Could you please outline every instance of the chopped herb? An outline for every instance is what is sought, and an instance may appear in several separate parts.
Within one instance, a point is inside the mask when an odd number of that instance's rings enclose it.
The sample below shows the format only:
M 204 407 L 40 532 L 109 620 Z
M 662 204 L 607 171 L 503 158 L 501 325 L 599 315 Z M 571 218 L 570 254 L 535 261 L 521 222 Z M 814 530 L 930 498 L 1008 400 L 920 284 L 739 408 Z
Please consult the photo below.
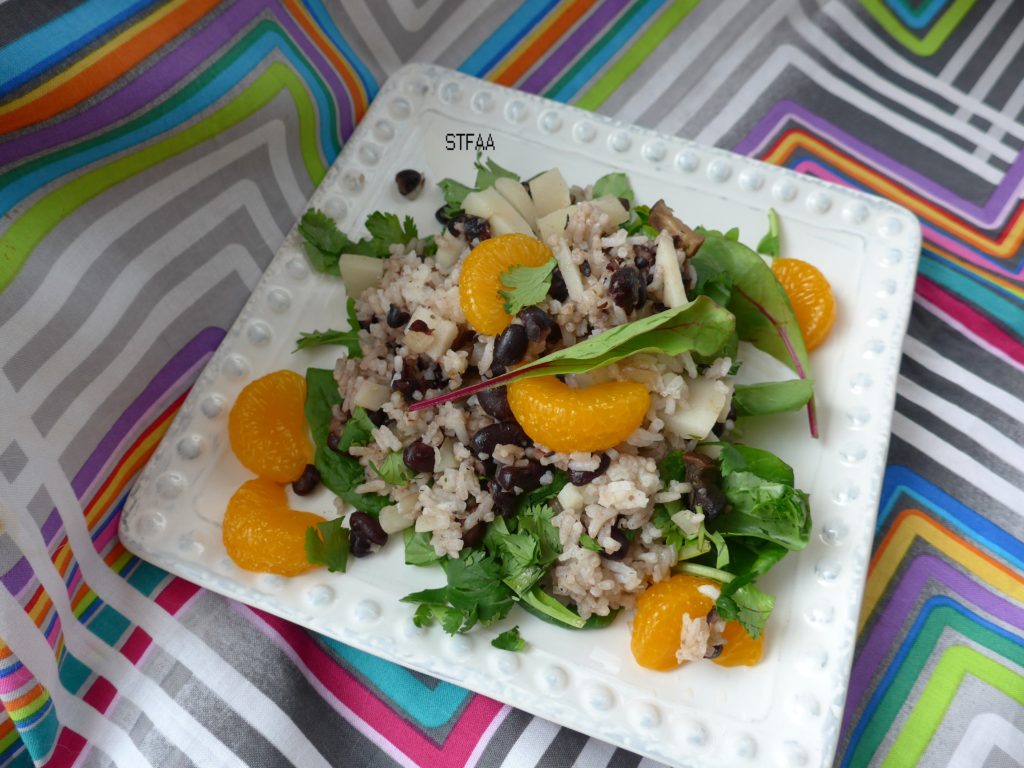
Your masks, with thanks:
M 390 485 L 397 486 L 405 486 L 415 477 L 415 473 L 405 465 L 402 451 L 390 451 L 379 468 L 371 462 L 370 467 L 378 476 Z
M 512 652 L 519 652 L 525 649 L 526 644 L 519 632 L 518 625 L 511 629 L 501 633 L 491 641 L 491 645 L 496 648 Z
M 601 177 L 594 183 L 592 191 L 592 197 L 597 198 L 608 195 L 627 200 L 631 207 L 635 199 L 635 196 L 627 175 L 625 173 L 615 172 Z
M 774 258 L 778 257 L 780 252 L 779 219 L 777 213 L 774 209 L 769 209 L 768 213 L 769 225 L 769 232 L 762 238 L 757 247 L 757 252 Z
M 441 560 L 441 556 L 437 555 L 431 542 L 432 535 L 428 532 L 416 532 L 411 526 L 403 532 L 405 551 L 405 563 L 409 565 L 424 566 L 434 564 Z
M 305 549 L 307 561 L 312 564 L 326 566 L 330 572 L 345 572 L 349 551 L 349 531 L 342 523 L 341 518 L 317 524 L 306 529 Z
M 603 547 L 592 537 L 584 533 L 580 535 L 579 542 L 582 548 L 595 552 L 603 552 Z
M 364 446 L 369 444 L 372 439 L 372 433 L 375 427 L 369 418 L 367 411 L 361 407 L 356 407 L 353 411 L 341 434 L 338 445 L 338 451 L 347 452 L 353 446 Z
M 763 592 L 751 583 L 747 583 L 734 590 L 731 594 L 722 593 L 716 602 L 716 610 L 721 617 L 726 620 L 737 620 L 752 638 L 757 639 L 760 635 L 774 607 L 774 597 Z
M 365 225 L 370 237 L 355 242 L 339 230 L 333 219 L 317 209 L 310 209 L 304 213 L 298 229 L 304 240 L 306 251 L 312 265 L 318 271 L 340 277 L 338 259 L 344 252 L 379 258 L 387 258 L 390 254 L 390 247 L 395 244 L 406 244 L 418 238 L 418 232 L 412 217 L 406 216 L 403 222 L 394 213 L 373 212 L 366 218 Z
M 546 298 L 551 285 L 552 275 L 557 261 L 552 257 L 547 263 L 538 267 L 515 265 L 500 275 L 500 283 L 507 290 L 499 290 L 499 294 L 504 300 L 504 307 L 507 314 L 515 316 L 522 308 L 542 303 Z
M 492 159 L 488 158 L 482 162 L 480 160 L 482 153 L 478 152 L 475 166 L 477 170 L 476 182 L 476 189 L 481 190 L 493 186 L 498 178 L 504 177 L 519 181 L 520 177 L 513 172 L 501 166 Z
M 346 347 L 349 358 L 362 358 L 362 352 L 358 336 L 359 326 L 355 308 L 355 300 L 350 296 L 347 301 L 347 313 L 349 324 L 349 329 L 345 331 L 330 329 L 325 331 L 301 332 L 293 352 L 310 347 L 324 345 L 338 345 Z

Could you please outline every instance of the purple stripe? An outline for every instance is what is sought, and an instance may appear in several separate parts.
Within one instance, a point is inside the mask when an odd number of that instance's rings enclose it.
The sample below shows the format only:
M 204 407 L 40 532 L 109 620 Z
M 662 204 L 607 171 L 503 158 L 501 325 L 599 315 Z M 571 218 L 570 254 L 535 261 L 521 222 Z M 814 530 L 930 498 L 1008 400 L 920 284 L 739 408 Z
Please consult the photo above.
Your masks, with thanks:
M 43 524 L 40 529 L 43 539 L 49 548 L 57 535 L 63 532 L 63 524 L 57 509 L 53 509 Z
M 744 155 L 757 155 L 786 121 L 792 119 L 804 124 L 820 135 L 824 136 L 857 154 L 875 168 L 902 177 L 901 181 L 930 199 L 943 203 L 954 212 L 979 226 L 994 228 L 1000 226 L 1019 197 L 1018 191 L 1024 178 L 1024 151 L 1019 154 L 985 205 L 980 207 L 976 204 L 958 197 L 937 183 L 851 136 L 793 101 L 785 100 L 779 102 L 764 116 L 744 139 L 733 150 Z
M 215 350 L 225 335 L 225 330 L 210 327 L 200 332 L 166 363 L 140 394 L 122 414 L 99 443 L 72 481 L 73 490 L 80 499 L 91 482 L 98 474 L 107 460 L 116 450 L 124 438 L 152 406 L 166 396 L 173 386 L 183 378 L 183 374 L 194 368 L 198 362 L 203 361 Z
M 278 4 L 269 0 L 240 0 L 238 2 L 132 82 L 79 114 L 67 116 L 58 122 L 0 145 L 0 166 L 25 159 L 58 145 L 72 142 L 84 136 L 101 130 L 150 105 L 163 93 L 170 90 L 209 57 L 223 47 L 269 5 L 309 58 L 319 64 L 320 74 L 328 80 L 338 97 L 340 115 L 339 128 L 344 132 L 345 126 L 354 126 L 349 94 L 338 74 L 322 54 Z
M 0 577 L 0 581 L 14 597 L 22 590 L 32 577 L 33 571 L 26 558 L 22 557 L 11 568 Z
M 1011 625 L 1024 628 L 1024 610 L 1008 602 L 934 555 L 921 555 L 914 559 L 898 583 L 890 587 L 891 599 L 877 619 L 871 634 L 862 648 L 853 667 L 843 719 L 842 732 L 846 732 L 852 717 L 864 696 L 875 673 L 881 670 L 886 656 L 891 649 L 906 619 L 914 610 L 919 594 L 931 580 L 937 581 L 981 609 Z
M 523 91 L 538 93 L 542 90 L 597 36 L 599 32 L 617 16 L 628 3 L 628 0 L 606 0 L 594 10 L 565 42 L 549 54 L 543 62 L 521 86 Z

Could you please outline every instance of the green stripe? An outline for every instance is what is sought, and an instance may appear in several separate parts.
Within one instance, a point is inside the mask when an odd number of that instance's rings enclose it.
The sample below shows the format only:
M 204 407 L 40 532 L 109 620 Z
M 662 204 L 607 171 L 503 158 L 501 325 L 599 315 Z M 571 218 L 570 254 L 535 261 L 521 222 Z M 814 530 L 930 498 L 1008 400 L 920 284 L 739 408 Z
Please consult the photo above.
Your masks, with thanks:
M 50 699 L 50 695 L 46 689 L 42 688 L 42 693 L 34 699 L 28 704 L 18 709 L 8 710 L 7 715 L 16 723 L 28 719 L 44 707 Z
M 919 264 L 919 272 L 954 294 L 964 299 L 973 305 L 980 311 L 997 321 L 1004 327 L 1019 334 L 1019 329 L 1024 329 L 1024 306 L 1009 300 L 992 287 L 991 283 L 983 282 L 985 277 L 955 269 L 925 249 Z
M 0 240 L 0 293 L 6 288 L 21 269 L 35 247 L 70 213 L 111 187 L 207 140 L 245 119 L 269 103 L 277 94 L 286 89 L 291 95 L 299 115 L 301 153 L 309 176 L 317 185 L 326 172 L 317 147 L 315 110 L 300 78 L 286 66 L 274 61 L 234 100 L 205 119 L 177 134 L 75 179 L 53 191 L 36 203 L 12 225 Z
M 556 83 L 545 91 L 544 96 L 550 98 L 575 76 L 575 74 L 600 52 L 601 48 L 615 35 L 617 31 L 627 24 L 629 20 L 640 12 L 642 6 L 637 4 L 619 18 L 617 22 L 593 45 L 587 51 Z
M 931 56 L 937 52 L 975 4 L 975 0 L 957 0 L 933 25 L 924 38 L 919 38 L 898 19 L 881 0 L 861 0 L 861 4 L 890 35 L 912 53 L 921 56 Z
M 648 28 L 626 52 L 576 103 L 582 109 L 595 110 L 603 104 L 639 67 L 689 13 L 699 4 L 700 0 L 675 0 L 669 8 Z
M 945 651 L 918 701 L 883 763 L 883 768 L 895 768 L 906 765 L 917 765 L 934 733 L 938 730 L 950 706 L 965 675 L 970 674 L 1024 706 L 1024 678 L 1007 667 L 969 647 L 955 646 Z

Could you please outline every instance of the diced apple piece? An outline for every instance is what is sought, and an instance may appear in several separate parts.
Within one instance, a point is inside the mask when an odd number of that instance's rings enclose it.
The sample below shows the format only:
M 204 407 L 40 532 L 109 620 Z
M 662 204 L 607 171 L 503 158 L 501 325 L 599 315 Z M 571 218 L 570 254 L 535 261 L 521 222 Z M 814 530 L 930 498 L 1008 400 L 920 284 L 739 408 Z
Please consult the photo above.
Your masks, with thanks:
M 379 522 L 383 530 L 389 534 L 396 533 L 412 526 L 416 518 L 416 506 L 418 495 L 416 483 L 407 487 L 394 489 L 392 493 L 395 503 L 382 508 L 379 515 Z
M 730 388 L 720 380 L 701 377 L 688 382 L 688 394 L 685 407 L 678 407 L 674 414 L 665 416 L 665 429 L 670 431 L 685 439 L 704 439 L 711 432 L 730 396 Z
M 629 213 L 622 205 L 618 198 L 608 195 L 595 199 L 589 202 L 594 206 L 598 208 L 609 216 L 609 221 L 607 233 L 616 231 L 620 225 L 629 219 Z
M 560 236 L 565 231 L 568 221 L 569 216 L 574 212 L 576 206 L 570 206 L 549 213 L 538 219 L 538 233 L 541 240 L 546 243 L 554 236 Z
M 451 442 L 447 438 L 435 451 L 435 472 L 442 472 L 448 469 L 458 469 L 459 463 L 455 458 Z
M 390 388 L 380 383 L 369 381 L 364 381 L 359 387 L 352 399 L 353 406 L 362 407 L 368 411 L 372 411 L 376 410 L 386 403 L 390 398 L 391 392 Z
M 561 508 L 567 511 L 572 511 L 581 510 L 585 504 L 585 500 L 583 495 L 579 488 L 571 484 L 566 484 L 558 494 L 557 499 Z
M 459 332 L 455 323 L 441 317 L 425 307 L 419 307 L 412 313 L 404 335 L 404 341 L 406 345 L 412 352 L 425 354 L 436 360 L 449 350 Z
M 569 188 L 558 169 L 552 169 L 541 174 L 529 182 L 530 192 L 538 219 L 554 211 L 568 207 L 571 203 Z
M 383 275 L 385 260 L 358 254 L 344 253 L 339 258 L 339 269 L 349 297 L 356 299 L 368 288 L 378 285 Z
M 434 257 L 436 263 L 441 270 L 450 270 L 457 262 L 462 250 L 462 243 L 451 236 L 446 235 L 436 237 L 437 250 Z
M 494 184 L 495 188 L 515 209 L 520 215 L 532 228 L 536 229 L 537 223 L 536 209 L 533 201 L 520 182 L 507 177 L 499 177 Z
M 669 308 L 681 306 L 688 302 L 683 282 L 677 254 L 672 237 L 667 232 L 663 232 L 658 236 L 656 255 L 656 264 L 661 267 L 663 286 L 663 295 L 662 302 Z
M 494 187 L 489 187 L 482 190 L 469 193 L 463 201 L 463 208 L 467 214 L 487 219 L 492 226 L 492 230 L 499 228 L 507 230 L 498 234 L 504 234 L 515 232 L 533 235 L 533 229 L 507 200 Z
M 569 299 L 575 301 L 582 301 L 584 297 L 584 287 L 579 269 L 572 259 L 570 251 L 564 240 L 558 239 L 553 252 L 557 263 L 557 267 L 563 276 Z

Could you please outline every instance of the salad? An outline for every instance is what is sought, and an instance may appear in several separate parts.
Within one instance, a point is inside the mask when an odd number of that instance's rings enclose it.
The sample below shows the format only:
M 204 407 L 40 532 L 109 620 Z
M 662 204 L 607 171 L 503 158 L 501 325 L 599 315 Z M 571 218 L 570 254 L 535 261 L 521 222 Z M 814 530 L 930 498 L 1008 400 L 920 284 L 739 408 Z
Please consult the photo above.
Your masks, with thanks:
M 232 409 L 229 427 L 235 455 L 260 478 L 243 485 L 229 503 L 223 533 L 229 554 L 243 567 L 292 575 L 319 565 L 340 572 L 385 547 L 403 546 L 407 565 L 443 570 L 446 585 L 408 595 L 417 625 L 438 624 L 451 634 L 491 625 L 520 610 L 577 631 L 630 620 L 634 656 L 642 666 L 665 670 L 704 657 L 726 665 L 756 663 L 775 599 L 756 584 L 782 557 L 807 545 L 811 524 L 808 495 L 796 487 L 793 470 L 771 452 L 741 444 L 744 420 L 806 408 L 811 436 L 818 435 L 805 334 L 821 343 L 836 313 L 826 281 L 811 265 L 777 257 L 772 265 L 729 233 L 690 227 L 662 200 L 642 205 L 624 173 L 611 173 L 584 187 L 570 186 L 556 168 L 524 180 L 492 160 L 477 158 L 474 184 L 441 179 L 440 233 L 422 237 L 411 217 L 376 211 L 365 222 L 368 236 L 355 241 L 319 210 L 306 211 L 298 227 L 312 266 L 343 281 L 348 298 L 349 329 L 303 332 L 296 349 L 328 344 L 340 347 L 336 368 L 273 373 L 248 385 Z M 735 384 L 741 339 L 784 362 L 795 374 L 785 381 Z M 335 519 L 289 510 L 284 484 L 300 495 L 323 483 L 336 497 Z M 409 169 L 395 178 L 401 192 L 412 197 L 426 187 L 422 175 Z M 779 257 L 779 226 L 774 211 L 758 250 Z M 527 641 L 513 628 L 492 640 L 497 647 L 520 651 Z

